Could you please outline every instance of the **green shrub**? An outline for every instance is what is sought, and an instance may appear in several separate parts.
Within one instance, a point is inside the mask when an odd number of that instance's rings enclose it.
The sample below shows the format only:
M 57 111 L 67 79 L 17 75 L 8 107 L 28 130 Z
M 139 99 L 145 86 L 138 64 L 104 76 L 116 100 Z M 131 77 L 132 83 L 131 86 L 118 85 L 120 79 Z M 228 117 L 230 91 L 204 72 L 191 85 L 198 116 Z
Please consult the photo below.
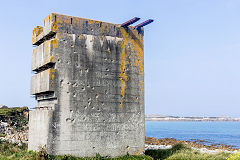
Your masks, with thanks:
M 28 123 L 28 119 L 25 118 L 23 114 L 24 111 L 28 111 L 28 107 L 16 107 L 12 108 L 0 108 L 0 119 L 3 121 L 8 123 L 9 125 L 14 127 L 14 129 L 18 130 L 22 130 L 27 124 Z
M 175 145 L 170 149 L 160 149 L 156 150 L 150 149 L 152 150 L 146 150 L 145 153 L 146 155 L 150 156 L 156 160 L 159 159 L 165 159 L 177 152 L 177 151 L 185 149 L 191 149 L 182 144 L 177 144 Z

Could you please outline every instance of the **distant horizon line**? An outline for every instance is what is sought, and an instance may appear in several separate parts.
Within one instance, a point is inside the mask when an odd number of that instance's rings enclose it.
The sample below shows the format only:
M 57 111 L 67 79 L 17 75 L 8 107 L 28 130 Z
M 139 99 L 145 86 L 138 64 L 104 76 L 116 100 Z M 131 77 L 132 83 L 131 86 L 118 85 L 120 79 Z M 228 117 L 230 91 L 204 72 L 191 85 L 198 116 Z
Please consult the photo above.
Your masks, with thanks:
M 145 113 L 145 118 L 146 116 L 155 117 L 159 117 L 163 118 L 164 117 L 179 118 L 233 118 L 233 119 L 240 118 L 240 116 L 234 118 L 235 117 L 227 115 L 213 116 L 193 116 L 195 115 L 191 116 L 182 116 L 172 115 L 168 115 L 156 113 L 151 113 L 149 114 Z

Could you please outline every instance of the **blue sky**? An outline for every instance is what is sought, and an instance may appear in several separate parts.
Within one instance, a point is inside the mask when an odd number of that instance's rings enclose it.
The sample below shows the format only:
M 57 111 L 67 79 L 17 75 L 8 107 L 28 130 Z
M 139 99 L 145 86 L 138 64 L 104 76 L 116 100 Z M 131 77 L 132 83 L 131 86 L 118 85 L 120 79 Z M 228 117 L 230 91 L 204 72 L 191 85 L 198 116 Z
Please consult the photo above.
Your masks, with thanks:
M 10 106 L 22 106 L 26 105 L 32 108 L 36 105 L 34 98 L 30 96 L 30 82 L 31 72 L 30 68 L 32 51 L 31 40 L 31 33 L 33 28 L 37 25 L 42 25 L 45 17 L 52 12 L 115 23 L 120 24 L 136 16 L 144 20 L 151 18 L 156 21 L 145 28 L 145 101 L 146 113 L 158 113 L 170 115 L 191 116 L 215 116 L 226 115 L 240 118 L 240 0 L 123 0 L 119 1 L 107 0 L 93 0 L 89 1 L 75 0 L 53 0 L 29 1 L 9 0 L 1 2 L 0 11 L 0 79 L 0 104 L 4 104 Z

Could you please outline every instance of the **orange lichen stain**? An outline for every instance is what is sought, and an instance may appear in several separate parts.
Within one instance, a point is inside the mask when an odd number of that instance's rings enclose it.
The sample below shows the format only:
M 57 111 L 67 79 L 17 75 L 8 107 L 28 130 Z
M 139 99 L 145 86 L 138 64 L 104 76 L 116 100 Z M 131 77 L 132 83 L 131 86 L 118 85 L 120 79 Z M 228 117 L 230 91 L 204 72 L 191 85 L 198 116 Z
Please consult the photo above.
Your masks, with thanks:
M 44 22 L 45 26 L 49 26 L 49 31 L 51 31 L 56 32 L 57 30 L 68 26 L 71 21 L 72 21 L 72 25 L 70 26 L 71 28 L 71 32 L 73 29 L 73 25 L 78 27 L 79 28 L 77 29 L 82 28 L 84 22 L 87 21 L 88 21 L 88 24 L 92 25 L 92 30 L 96 29 L 96 27 L 100 30 L 100 33 L 103 34 L 111 29 L 109 28 L 114 26 L 119 27 L 117 26 L 119 25 L 106 22 L 102 22 L 97 20 L 94 20 L 83 18 L 71 16 L 63 15 L 55 13 L 51 13 L 51 14 L 47 16 L 44 20 Z M 101 26 L 99 27 L 96 26 Z
M 109 55 L 111 52 L 110 48 L 107 48 L 109 49 L 107 50 Z
M 53 32 L 57 30 L 57 26 L 59 26 L 57 24 L 59 23 L 57 18 L 56 17 L 57 15 L 53 13 L 51 13 L 51 14 L 47 16 L 44 20 L 44 25 L 50 27 L 48 29 L 49 31 L 53 31 Z
M 56 38 L 52 40 L 51 41 L 51 45 L 53 48 L 57 48 L 58 46 L 58 39 Z
M 125 72 L 126 70 L 126 64 L 131 63 L 125 59 L 131 57 L 129 56 L 133 56 L 134 58 L 134 66 L 138 68 L 139 74 L 142 76 L 144 76 L 144 62 L 143 43 L 143 38 L 141 34 L 139 34 L 137 30 L 130 29 L 127 31 L 126 29 L 122 28 L 120 28 L 121 37 L 123 38 L 121 45 L 121 55 L 120 62 L 121 60 L 120 68 L 120 72 L 121 92 L 121 96 L 120 107 L 123 107 L 124 98 L 125 96 L 126 82 L 128 79 L 128 78 Z M 141 80 L 139 86 L 141 91 L 144 91 L 144 82 L 142 81 Z M 128 52 L 125 51 L 130 50 L 130 53 L 133 55 L 127 55 Z
M 51 14 L 47 16 L 44 20 L 44 26 L 49 25 L 50 25 L 51 18 Z
M 52 22 L 51 29 L 51 31 L 56 31 L 57 29 L 57 22 Z
M 140 86 L 140 91 L 144 91 L 144 81 L 140 81 L 139 88 Z
M 133 32 L 133 35 L 134 39 L 132 39 L 131 43 L 133 44 L 134 56 L 134 62 L 135 60 L 134 65 L 135 67 L 139 67 L 138 68 L 140 75 L 144 76 L 144 59 L 143 44 L 143 40 L 140 34 L 139 34 L 135 32 Z
M 36 26 L 33 30 L 32 32 L 33 36 L 37 36 L 41 34 L 43 31 L 43 27 L 39 26 Z
M 101 22 L 100 24 L 100 28 L 99 28 L 101 35 L 104 35 L 107 25 L 106 23 Z
M 50 69 L 50 79 L 53 80 L 55 76 L 55 69 Z
M 124 107 L 123 106 L 123 104 L 125 96 L 126 82 L 128 79 L 128 78 L 125 72 L 126 68 L 126 50 L 128 46 L 129 42 L 128 33 L 124 30 L 126 29 L 121 29 L 122 35 L 124 36 L 123 40 L 121 44 L 121 49 L 120 66 L 120 73 L 121 91 L 120 93 L 121 95 L 120 108 Z
M 88 18 L 84 18 L 72 16 L 63 15 L 63 14 L 52 13 L 50 14 L 57 15 L 57 17 L 60 17 L 61 19 L 65 19 L 70 17 L 76 20 L 76 22 L 80 20 L 91 21 L 93 22 L 91 23 L 100 22 L 102 21 L 87 19 Z M 103 23 L 111 24 L 112 23 L 104 22 Z
M 50 56 L 50 62 L 54 62 L 54 59 L 53 61 L 54 57 L 55 56 Z
M 93 26 L 91 26 L 91 31 L 94 32 L 92 31 L 96 30 L 96 26 L 99 25 L 101 25 L 101 22 L 100 21 L 92 20 L 88 20 L 88 24 Z
M 37 41 L 37 37 L 41 34 L 43 33 L 43 27 L 39 26 L 37 26 L 33 29 L 32 34 L 32 43 L 35 43 Z
M 80 39 L 84 39 L 86 37 L 84 35 L 80 35 L 79 38 Z
M 100 27 L 102 22 L 98 21 L 95 21 L 95 27 L 96 29 L 98 25 Z M 98 29 L 99 29 L 99 28 L 98 27 Z
M 88 24 L 94 24 L 94 21 L 92 20 L 88 20 Z
M 134 66 L 137 67 L 140 74 L 140 75 L 144 76 L 144 60 L 143 43 L 143 38 L 141 34 L 139 34 L 137 30 L 132 30 L 131 28 L 129 35 L 130 33 L 129 43 L 132 49 L 133 49 L 134 57 Z M 121 28 L 121 33 L 123 37 L 126 37 L 126 35 L 122 30 Z M 126 32 L 125 29 L 124 31 Z

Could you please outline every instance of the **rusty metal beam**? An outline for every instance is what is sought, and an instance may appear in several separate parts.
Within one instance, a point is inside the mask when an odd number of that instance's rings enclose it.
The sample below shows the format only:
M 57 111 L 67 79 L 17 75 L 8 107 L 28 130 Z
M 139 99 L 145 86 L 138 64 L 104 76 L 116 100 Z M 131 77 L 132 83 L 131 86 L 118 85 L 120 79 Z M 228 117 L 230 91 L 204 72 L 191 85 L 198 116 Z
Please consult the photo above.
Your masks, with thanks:
M 153 22 L 155 20 L 151 19 L 149 19 L 135 26 L 134 28 L 138 30 L 142 28 L 141 27 L 145 26 Z
M 127 27 L 132 24 L 140 20 L 140 18 L 136 17 L 134 17 L 134 18 L 122 24 L 121 23 L 121 27 Z

